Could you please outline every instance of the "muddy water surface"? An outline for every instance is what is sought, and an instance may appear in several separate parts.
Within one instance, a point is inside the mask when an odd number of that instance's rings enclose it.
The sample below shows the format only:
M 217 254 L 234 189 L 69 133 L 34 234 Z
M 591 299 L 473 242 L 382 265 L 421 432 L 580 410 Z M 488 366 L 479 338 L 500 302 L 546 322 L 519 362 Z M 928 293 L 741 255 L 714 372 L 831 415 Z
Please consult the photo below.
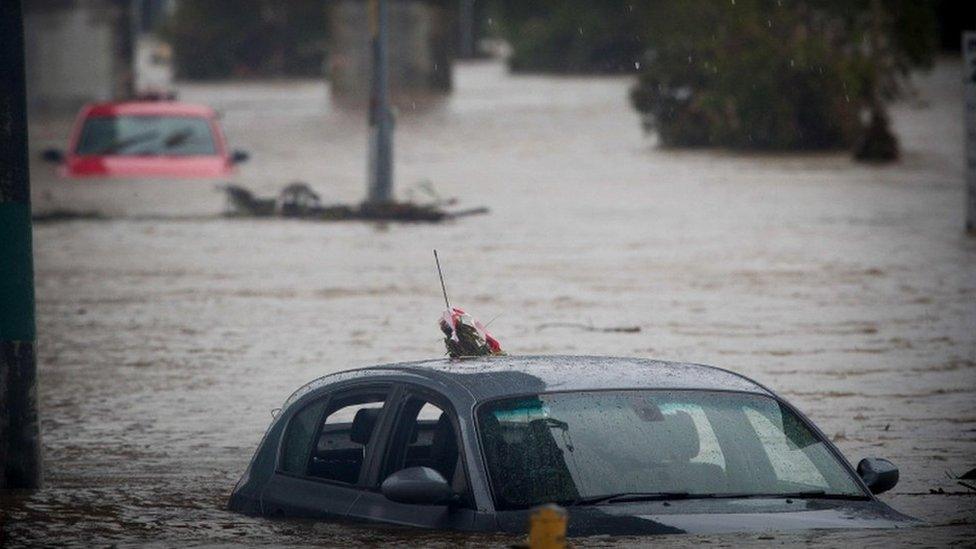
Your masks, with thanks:
M 902 482 L 883 500 L 930 523 L 907 532 L 847 532 L 663 538 L 675 546 L 818 542 L 833 545 L 974 542 L 976 495 L 930 495 L 930 490 L 965 491 L 946 477 L 976 466 L 976 241 L 962 237 L 962 148 L 960 66 L 946 62 L 919 83 L 920 98 L 897 107 L 893 116 L 905 150 L 905 161 L 885 169 L 853 165 L 845 155 L 736 156 L 718 152 L 670 152 L 656 149 L 625 101 L 629 79 L 511 77 L 497 63 L 460 65 L 454 96 L 426 112 L 400 111 L 396 139 L 396 177 L 401 198 L 423 179 L 469 206 L 489 206 L 492 214 L 441 225 L 388 226 L 220 219 L 221 197 L 210 182 L 94 182 L 57 180 L 47 165 L 33 165 L 35 211 L 98 211 L 110 219 L 37 224 L 35 236 L 45 488 L 29 496 L 3 496 L 3 540 L 11 545 L 240 543 L 287 545 L 505 545 L 512 538 L 422 533 L 393 529 L 241 517 L 222 508 L 275 409 L 296 386 L 329 372 L 381 362 L 441 356 L 436 323 L 442 304 L 429 250 L 440 248 L 454 300 L 487 322 L 511 353 L 611 354 L 706 362 L 737 370 L 778 390 L 814 419 L 853 462 L 865 456 L 885 456 L 900 466 Z M 269 195 L 291 180 L 306 180 L 329 201 L 355 201 L 363 197 L 365 129 L 360 115 L 332 111 L 324 85 L 317 82 L 183 85 L 181 97 L 219 107 L 231 144 L 253 152 L 237 182 Z M 565 328 L 537 329 L 548 321 L 641 326 L 641 333 L 597 333 Z M 47 122 L 31 129 L 34 151 L 63 140 L 64 122 Z M 578 545 L 640 544 L 640 540 L 582 539 Z

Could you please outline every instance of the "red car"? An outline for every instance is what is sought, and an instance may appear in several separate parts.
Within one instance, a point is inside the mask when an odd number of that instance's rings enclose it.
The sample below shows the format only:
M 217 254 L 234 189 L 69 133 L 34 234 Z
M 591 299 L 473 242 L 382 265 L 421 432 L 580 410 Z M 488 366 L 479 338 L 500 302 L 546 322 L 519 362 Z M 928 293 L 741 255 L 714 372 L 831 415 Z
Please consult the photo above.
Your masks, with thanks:
M 67 153 L 52 149 L 44 152 L 43 159 L 61 164 L 59 172 L 62 176 L 77 178 L 89 177 L 218 178 L 232 174 L 236 164 L 245 161 L 249 155 L 243 151 L 229 151 L 213 110 L 208 107 L 169 101 L 136 101 L 91 104 L 84 107 L 79 114 L 71 134 Z

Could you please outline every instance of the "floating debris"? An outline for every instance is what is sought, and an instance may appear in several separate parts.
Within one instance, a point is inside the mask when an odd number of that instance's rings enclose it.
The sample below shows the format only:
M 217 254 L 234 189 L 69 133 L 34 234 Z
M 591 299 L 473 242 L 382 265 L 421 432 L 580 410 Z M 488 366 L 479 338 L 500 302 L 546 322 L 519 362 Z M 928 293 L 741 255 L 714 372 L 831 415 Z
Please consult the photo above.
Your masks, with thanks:
M 320 196 L 305 182 L 292 182 L 282 189 L 276 198 L 258 197 L 248 189 L 234 184 L 225 184 L 217 187 L 226 194 L 225 217 L 275 217 L 296 218 L 320 221 L 339 221 L 352 220 L 418 222 L 439 222 L 465 216 L 487 213 L 488 209 L 483 207 L 451 211 L 443 209 L 443 205 L 456 203 L 456 199 L 446 200 L 438 197 L 431 203 L 395 202 L 378 204 L 364 203 L 359 205 L 323 204 Z
M 32 214 L 32 221 L 35 223 L 48 223 L 69 221 L 82 220 L 104 220 L 108 218 L 99 211 L 77 211 L 56 209 L 50 211 Z
M 963 482 L 966 481 L 976 481 L 976 467 L 968 471 L 960 476 L 954 478 L 958 484 L 970 490 L 974 493 L 976 493 L 976 482 Z
M 422 195 L 427 198 L 427 204 L 439 206 L 453 206 L 457 204 L 458 200 L 452 197 L 450 198 L 442 196 L 436 189 L 430 179 L 426 179 L 406 188 L 405 192 L 408 202 L 415 202 L 419 203 L 422 201 L 414 200 L 416 194 Z
M 217 189 L 225 192 L 226 203 L 224 215 L 235 217 L 237 216 L 248 217 L 256 216 L 261 217 L 274 215 L 275 199 L 268 199 L 258 198 L 249 190 L 243 187 L 232 184 L 217 185 Z

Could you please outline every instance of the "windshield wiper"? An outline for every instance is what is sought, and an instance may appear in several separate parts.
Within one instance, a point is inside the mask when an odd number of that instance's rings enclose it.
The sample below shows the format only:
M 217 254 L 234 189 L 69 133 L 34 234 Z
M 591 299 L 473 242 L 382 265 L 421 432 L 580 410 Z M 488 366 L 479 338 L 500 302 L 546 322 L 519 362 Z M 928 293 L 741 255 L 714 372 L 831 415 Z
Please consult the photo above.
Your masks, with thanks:
M 828 493 L 823 490 L 812 490 L 789 493 L 704 493 L 697 494 L 685 492 L 625 492 L 596 496 L 582 497 L 564 504 L 571 506 L 581 506 L 643 501 L 664 501 L 688 499 L 744 499 L 748 498 L 791 499 L 857 500 L 868 500 L 868 496 L 855 494 Z
M 869 499 L 867 496 L 860 494 L 828 493 L 823 490 L 810 490 L 791 493 L 775 494 L 770 494 L 766 497 L 801 499 L 826 499 L 849 500 L 865 500 Z
M 95 151 L 90 154 L 103 155 L 115 153 L 134 145 L 156 138 L 160 133 L 156 130 L 152 130 L 137 134 L 124 139 L 116 141 L 101 149 Z
M 747 498 L 758 499 L 825 499 L 848 500 L 866 500 L 871 498 L 864 495 L 856 494 L 828 493 L 823 490 L 810 490 L 797 492 L 781 493 L 724 493 L 692 496 L 696 498 L 731 499 L 743 499 Z
M 163 140 L 164 146 L 167 150 L 184 144 L 194 133 L 192 129 L 186 128 L 187 129 L 177 130 L 167 135 Z
M 695 498 L 700 497 L 697 495 L 693 495 L 686 492 L 621 492 L 623 493 L 610 494 L 578 498 L 567 505 L 574 506 L 598 505 L 605 503 L 636 502 L 637 501 L 662 501 Z

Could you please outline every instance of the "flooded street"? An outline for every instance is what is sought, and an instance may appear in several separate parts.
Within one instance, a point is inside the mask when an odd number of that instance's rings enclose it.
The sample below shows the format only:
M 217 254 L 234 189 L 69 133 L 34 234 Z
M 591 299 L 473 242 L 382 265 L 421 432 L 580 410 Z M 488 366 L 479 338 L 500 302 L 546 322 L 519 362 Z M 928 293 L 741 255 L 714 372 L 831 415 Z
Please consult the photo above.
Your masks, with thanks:
M 59 181 L 48 164 L 32 165 L 34 212 L 99 212 L 105 219 L 37 223 L 34 234 L 45 488 L 29 496 L 6 497 L 1 509 L 7 545 L 120 544 L 429 545 L 503 546 L 518 540 L 237 516 L 222 509 L 276 409 L 296 387 L 323 374 L 377 363 L 443 356 L 437 323 L 443 304 L 430 250 L 439 249 L 453 301 L 487 322 L 510 354 L 606 354 L 701 362 L 736 370 L 780 392 L 832 436 L 850 462 L 871 455 L 890 459 L 901 469 L 901 483 L 880 499 L 929 523 L 908 531 L 669 537 L 652 541 L 677 546 L 816 542 L 833 545 L 976 543 L 976 495 L 931 495 L 929 490 L 966 491 L 946 476 L 976 467 L 976 240 L 963 235 L 961 67 L 949 60 L 918 81 L 918 98 L 896 105 L 892 117 L 905 152 L 904 161 L 883 169 L 853 164 L 847 154 L 759 155 L 657 150 L 626 101 L 630 78 L 515 77 L 493 62 L 458 65 L 455 93 L 438 106 L 400 111 L 394 147 L 398 197 L 428 179 L 442 195 L 461 197 L 460 207 L 488 206 L 492 213 L 438 225 L 389 225 L 220 218 L 223 198 L 212 182 Z M 236 182 L 268 196 L 292 180 L 306 181 L 328 202 L 357 202 L 365 196 L 365 116 L 331 109 L 325 84 L 311 81 L 182 85 L 179 98 L 220 109 L 231 146 L 252 152 Z M 63 146 L 66 124 L 58 121 L 32 127 L 32 156 L 46 146 Z M 602 333 L 539 325 L 558 322 L 641 326 L 640 333 Z M 577 541 L 581 547 L 648 542 L 599 538 Z

